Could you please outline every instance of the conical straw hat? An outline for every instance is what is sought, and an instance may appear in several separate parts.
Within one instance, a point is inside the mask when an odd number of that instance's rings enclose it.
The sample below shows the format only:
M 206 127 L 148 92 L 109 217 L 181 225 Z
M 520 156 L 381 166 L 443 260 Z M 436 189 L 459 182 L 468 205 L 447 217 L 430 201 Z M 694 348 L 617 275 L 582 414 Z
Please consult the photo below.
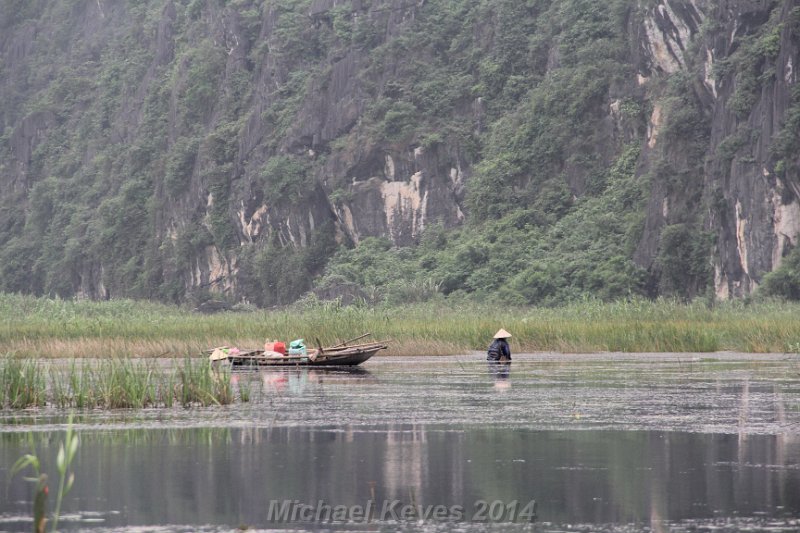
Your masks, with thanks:
M 495 339 L 505 338 L 509 338 L 513 336 L 512 335 L 504 329 L 501 328 L 494 336 Z

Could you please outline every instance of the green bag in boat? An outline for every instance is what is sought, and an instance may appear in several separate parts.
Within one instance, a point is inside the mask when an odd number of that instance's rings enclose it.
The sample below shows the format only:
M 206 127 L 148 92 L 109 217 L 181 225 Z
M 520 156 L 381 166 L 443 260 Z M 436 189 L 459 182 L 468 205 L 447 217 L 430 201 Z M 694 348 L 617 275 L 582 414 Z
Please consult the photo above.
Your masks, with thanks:
M 307 355 L 307 351 L 306 347 L 304 343 L 304 339 L 298 339 L 290 342 L 289 346 L 288 355 Z

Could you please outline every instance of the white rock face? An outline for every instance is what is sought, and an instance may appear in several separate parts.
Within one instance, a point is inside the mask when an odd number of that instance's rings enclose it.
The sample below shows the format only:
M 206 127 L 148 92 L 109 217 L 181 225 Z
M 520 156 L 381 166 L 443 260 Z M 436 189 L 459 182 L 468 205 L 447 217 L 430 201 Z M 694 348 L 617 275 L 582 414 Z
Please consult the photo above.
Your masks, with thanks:
M 743 214 L 741 201 L 737 200 L 735 209 L 736 213 L 736 229 L 737 249 L 743 271 L 750 277 L 748 258 L 748 248 L 747 244 L 748 236 L 748 221 Z
M 647 41 L 649 45 L 649 51 L 654 65 L 664 72 L 670 74 L 679 71 L 683 65 L 682 58 L 672 53 L 669 41 L 659 29 L 652 18 L 645 19 L 645 27 L 647 34 Z
M 673 23 L 679 31 L 677 35 L 663 33 L 656 20 L 655 13 L 646 18 L 644 24 L 647 37 L 647 45 L 653 66 L 668 74 L 676 72 L 685 66 L 683 54 L 684 36 L 682 32 L 686 32 L 686 38 L 688 43 L 688 28 L 679 21 L 673 20 L 672 11 L 667 2 L 656 7 L 656 12 Z
M 238 271 L 237 260 L 234 256 L 230 261 L 220 254 L 216 246 L 210 245 L 205 248 L 205 262 L 202 256 L 197 259 L 192 274 L 191 284 L 195 287 L 207 286 L 210 291 L 223 293 L 234 290 L 234 281 Z M 204 275 L 204 271 L 207 271 L 207 279 Z
M 244 208 L 240 209 L 238 213 L 239 219 L 243 234 L 253 243 L 260 234 L 262 228 L 266 225 L 268 217 L 267 216 L 268 208 L 266 205 L 262 205 L 252 215 L 248 221 L 246 218 Z
M 390 235 L 393 239 L 397 237 L 397 233 L 405 224 L 410 224 L 412 236 L 418 236 L 423 230 L 427 212 L 427 191 L 422 194 L 420 184 L 423 177 L 422 172 L 418 172 L 411 176 L 408 182 L 399 181 L 391 182 L 385 182 L 381 184 L 381 195 L 383 199 L 387 225 Z
M 718 96 L 716 84 L 716 81 L 713 76 L 714 56 L 713 52 L 711 50 L 707 50 L 707 56 L 706 60 L 704 64 L 704 82 L 706 86 L 715 98 L 719 97 Z
M 659 102 L 653 105 L 653 110 L 648 125 L 647 138 L 648 136 L 648 147 L 652 149 L 656 146 L 661 127 L 663 120 L 663 107 Z
M 360 240 L 360 237 L 356 229 L 352 212 L 349 206 L 343 205 L 337 209 L 337 215 L 347 234 L 353 242 L 353 243 L 358 244 Z
M 729 284 L 727 276 L 726 276 L 719 265 L 715 265 L 715 288 L 716 298 L 719 300 L 728 300 L 730 296 Z
M 394 161 L 391 155 L 386 155 L 385 162 L 385 167 L 384 172 L 387 178 L 391 180 L 395 180 L 395 166 Z
M 668 0 L 663 1 L 650 11 L 644 21 L 645 39 L 644 45 L 653 68 L 667 74 L 674 73 L 686 67 L 684 54 L 693 36 L 692 25 L 699 27 L 704 18 L 704 11 L 696 1 L 691 1 L 694 13 L 690 15 L 692 20 L 685 20 L 674 6 L 674 1 Z M 644 83 L 647 78 L 640 75 L 640 84 Z M 714 91 L 713 84 L 709 88 Z
M 773 269 L 778 268 L 782 262 L 784 249 L 786 249 L 787 245 L 796 246 L 798 242 L 798 234 L 800 234 L 800 204 L 796 199 L 788 204 L 784 204 L 782 200 L 782 195 L 780 190 L 775 190 L 773 194 L 772 203 L 774 209 L 773 222 L 773 229 L 775 237 L 772 259 Z

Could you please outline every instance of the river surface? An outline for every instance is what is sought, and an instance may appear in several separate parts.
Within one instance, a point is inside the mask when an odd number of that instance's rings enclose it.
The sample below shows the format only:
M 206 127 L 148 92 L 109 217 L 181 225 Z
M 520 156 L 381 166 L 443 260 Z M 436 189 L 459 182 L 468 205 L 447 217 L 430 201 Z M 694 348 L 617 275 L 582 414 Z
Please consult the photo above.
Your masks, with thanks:
M 720 354 L 540 354 L 517 356 L 509 367 L 488 365 L 479 354 L 458 357 L 374 358 L 353 371 L 288 370 L 236 373 L 234 379 L 251 392 L 251 401 L 223 407 L 77 412 L 73 422 L 82 439 L 75 461 L 75 486 L 65 499 L 59 531 L 233 531 L 243 528 L 272 531 L 609 531 L 800 531 L 800 359 L 794 355 Z M 55 458 L 66 427 L 66 414 L 52 409 L 18 412 L 0 411 L 0 491 L 0 531 L 31 531 L 32 486 L 18 475 L 6 483 L 10 466 L 34 445 L 51 479 L 51 510 L 57 481 Z

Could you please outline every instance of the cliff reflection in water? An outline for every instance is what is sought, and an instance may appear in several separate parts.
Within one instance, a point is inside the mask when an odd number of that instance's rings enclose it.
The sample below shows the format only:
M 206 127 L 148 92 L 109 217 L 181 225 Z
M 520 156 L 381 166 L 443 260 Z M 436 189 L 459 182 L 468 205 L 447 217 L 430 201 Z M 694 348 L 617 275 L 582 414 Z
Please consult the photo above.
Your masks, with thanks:
M 163 524 L 266 524 L 270 499 L 289 499 L 315 504 L 320 500 L 331 505 L 363 505 L 372 497 L 378 502 L 395 499 L 423 505 L 461 505 L 469 512 L 476 500 L 538 501 L 539 520 L 560 523 L 623 523 L 739 515 L 800 515 L 800 439 L 795 435 L 740 435 L 642 431 L 533 431 L 496 428 L 453 430 L 432 426 L 403 424 L 369 428 L 350 426 L 334 429 L 287 427 L 267 429 L 149 429 L 83 433 L 77 464 L 77 482 L 66 504 L 68 511 L 96 511 L 105 517 L 105 526 Z M 12 483 L 0 506 L 3 516 L 24 515 L 29 508 L 30 488 L 22 483 Z M 0 463 L 6 468 L 28 449 L 23 434 L 0 435 Z M 42 457 L 54 458 L 59 435 L 46 433 L 35 436 Z

